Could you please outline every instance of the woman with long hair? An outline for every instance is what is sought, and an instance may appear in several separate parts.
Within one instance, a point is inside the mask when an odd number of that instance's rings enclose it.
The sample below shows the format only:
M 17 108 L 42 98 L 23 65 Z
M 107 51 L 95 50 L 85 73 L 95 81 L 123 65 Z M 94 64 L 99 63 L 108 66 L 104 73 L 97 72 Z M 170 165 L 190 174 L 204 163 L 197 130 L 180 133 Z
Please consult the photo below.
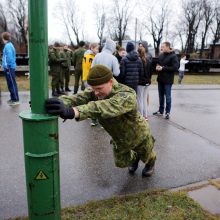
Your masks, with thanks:
M 140 76 L 138 85 L 137 90 L 137 96 L 139 112 L 142 114 L 146 121 L 148 120 L 148 92 L 149 86 L 151 83 L 152 70 L 151 67 L 151 61 L 144 47 L 139 47 L 138 50 L 139 55 L 142 61 L 144 69 L 144 75 L 142 76 Z

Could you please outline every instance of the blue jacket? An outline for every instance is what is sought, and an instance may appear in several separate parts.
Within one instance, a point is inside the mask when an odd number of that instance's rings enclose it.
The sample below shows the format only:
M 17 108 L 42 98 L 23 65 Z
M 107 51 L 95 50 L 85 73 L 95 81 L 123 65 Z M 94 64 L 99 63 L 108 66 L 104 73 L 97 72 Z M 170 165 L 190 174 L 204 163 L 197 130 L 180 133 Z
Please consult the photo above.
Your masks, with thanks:
M 16 52 L 14 47 L 12 43 L 11 42 L 7 42 L 4 47 L 3 51 L 2 62 L 2 66 L 4 70 L 8 68 L 15 69 L 16 67 Z
M 139 82 L 139 78 L 143 76 L 144 75 L 144 71 L 142 62 L 138 55 L 136 51 L 131 51 L 123 58 L 122 59 L 120 63 L 120 73 L 118 81 L 121 83 L 126 85 L 132 88 L 136 91 L 137 91 L 137 87 Z

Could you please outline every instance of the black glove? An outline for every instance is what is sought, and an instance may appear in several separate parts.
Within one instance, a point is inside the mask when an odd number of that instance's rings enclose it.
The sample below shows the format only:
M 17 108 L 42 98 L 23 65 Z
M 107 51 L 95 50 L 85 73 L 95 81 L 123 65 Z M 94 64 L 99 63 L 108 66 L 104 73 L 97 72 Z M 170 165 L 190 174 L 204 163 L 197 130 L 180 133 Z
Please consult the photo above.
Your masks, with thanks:
M 57 98 L 49 98 L 48 100 L 47 98 L 45 105 L 47 113 L 54 115 L 58 115 L 63 119 L 72 119 L 75 117 L 75 113 L 72 107 L 66 107 L 63 102 L 63 101 Z

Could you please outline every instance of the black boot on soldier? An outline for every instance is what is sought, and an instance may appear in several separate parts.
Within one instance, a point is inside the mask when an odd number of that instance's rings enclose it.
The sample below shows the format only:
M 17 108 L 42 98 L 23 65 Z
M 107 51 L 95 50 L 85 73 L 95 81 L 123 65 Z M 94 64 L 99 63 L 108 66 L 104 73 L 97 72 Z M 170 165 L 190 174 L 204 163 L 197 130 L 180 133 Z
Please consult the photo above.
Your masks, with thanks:
M 65 93 L 64 89 L 61 85 L 61 92 Z
M 65 95 L 65 92 L 64 92 L 59 89 L 57 89 L 57 94 L 61 95 Z
M 52 90 L 52 96 L 57 97 L 60 95 L 54 90 Z
M 155 161 L 151 163 L 145 165 L 144 169 L 142 171 L 142 176 L 145 177 L 149 177 L 153 174 L 154 170 Z
M 128 170 L 130 174 L 135 174 L 133 173 L 137 170 L 139 161 L 141 159 L 138 158 L 135 162 L 128 167 Z
M 65 91 L 67 92 L 71 92 L 70 88 L 69 87 L 65 87 Z

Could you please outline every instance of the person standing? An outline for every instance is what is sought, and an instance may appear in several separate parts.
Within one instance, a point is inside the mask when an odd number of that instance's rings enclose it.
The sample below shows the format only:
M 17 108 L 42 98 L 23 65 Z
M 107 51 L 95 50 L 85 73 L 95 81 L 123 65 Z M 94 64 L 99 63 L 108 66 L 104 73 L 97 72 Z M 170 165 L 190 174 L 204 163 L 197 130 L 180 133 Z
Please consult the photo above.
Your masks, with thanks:
M 153 174 L 156 158 L 156 154 L 153 147 L 155 140 L 151 133 L 148 123 L 146 123 L 144 119 L 138 111 L 135 91 L 128 87 L 117 82 L 113 77 L 112 71 L 103 65 L 95 65 L 89 72 L 87 81 L 90 87 L 80 94 L 69 96 L 61 96 L 60 99 L 56 98 L 51 98 L 47 100 L 45 104 L 46 110 L 49 114 L 58 115 L 65 120 L 66 119 L 76 119 L 76 121 L 81 121 L 90 118 L 97 118 L 99 122 L 112 138 L 111 143 L 113 146 L 114 157 L 116 166 L 121 168 L 128 167 L 129 174 L 133 174 L 137 170 L 140 159 L 145 165 L 141 175 L 144 177 L 148 177 Z
M 118 80 L 119 82 L 128 86 L 134 89 L 136 92 L 137 94 L 137 88 L 139 81 L 140 76 L 143 76 L 144 73 L 142 61 L 138 55 L 137 51 L 135 51 L 135 48 L 133 43 L 132 42 L 128 42 L 126 48 L 127 55 L 123 58 L 122 59 L 120 63 L 120 74 Z
M 117 77 L 119 75 L 120 71 L 118 61 L 116 57 L 112 54 L 115 52 L 116 48 L 116 44 L 113 40 L 109 39 L 107 39 L 105 45 L 102 50 L 100 54 L 99 52 L 95 57 L 92 63 L 92 67 L 98 64 L 103 65 L 107 67 L 113 72 L 113 76 Z
M 99 44 L 97 43 L 91 43 L 89 47 L 89 51 L 88 49 L 84 54 L 82 65 L 83 75 L 82 73 L 83 77 L 82 77 L 85 87 L 88 87 L 87 80 L 89 71 L 91 68 L 91 66 L 96 54 L 99 52 Z
M 117 59 L 119 64 L 120 64 L 120 63 L 122 59 L 122 58 L 126 56 L 126 52 L 125 48 L 121 47 L 117 50 L 117 51 L 116 55 L 115 55 Z
M 96 54 L 98 53 L 99 49 L 99 44 L 97 43 L 92 43 L 89 47 L 90 49 L 85 52 L 82 65 L 83 71 L 83 81 L 86 88 L 89 86 L 87 82 L 88 74 L 91 68 L 91 67 L 93 60 L 94 59 Z M 95 126 L 99 124 L 98 123 L 96 119 L 95 118 L 91 120 L 91 126 Z
M 181 57 L 179 71 L 179 76 L 178 83 L 181 84 L 184 77 L 185 71 L 185 64 L 186 64 L 190 61 L 186 60 L 186 55 L 182 55 Z
M 7 32 L 3 32 L 2 34 L 2 38 L 4 45 L 2 60 L 2 66 L 3 72 L 6 78 L 8 89 L 10 93 L 10 99 L 7 103 L 11 106 L 14 106 L 19 104 L 19 97 L 18 90 L 17 86 L 15 73 L 16 65 L 16 51 L 11 41 L 11 34 Z
M 147 108 L 148 104 L 147 102 L 148 98 L 148 94 L 149 86 L 151 83 L 152 70 L 151 65 L 151 61 L 147 53 L 146 52 L 144 47 L 139 47 L 138 50 L 139 55 L 142 61 L 144 69 L 144 73 L 143 76 L 141 76 L 140 75 L 137 89 L 137 93 L 138 107 L 139 111 L 145 119 L 147 122 L 148 118 L 148 110 Z
M 61 58 L 60 49 L 60 44 L 57 42 L 55 42 L 53 47 L 50 51 L 49 49 L 49 58 L 50 70 L 52 77 L 51 85 L 52 89 L 52 96 L 58 96 L 64 94 L 66 94 L 60 90 L 61 82 L 62 81 L 61 77 L 62 71 L 61 67 L 61 63 L 65 61 L 65 59 L 63 58 Z
M 61 53 L 61 57 L 65 59 L 65 61 L 61 63 L 63 74 L 62 73 L 63 79 L 62 81 L 61 79 L 61 89 L 64 93 L 64 86 L 65 88 L 65 92 L 71 92 L 71 91 L 69 87 L 70 76 L 71 60 L 71 56 L 72 52 L 68 47 L 66 44 L 63 48 L 63 51 Z
M 75 75 L 74 73 L 75 78 L 74 89 L 74 94 L 77 94 L 79 87 L 79 82 L 81 78 L 81 90 L 83 91 L 85 88 L 84 84 L 82 80 L 82 63 L 85 51 L 86 51 L 84 47 L 85 46 L 85 42 L 84 41 L 80 41 L 79 44 L 79 48 L 73 53 L 72 62 L 75 69 Z
M 166 98 L 165 118 L 165 119 L 169 119 L 170 118 L 171 104 L 171 91 L 172 85 L 174 81 L 174 76 L 175 72 L 177 72 L 179 67 L 179 63 L 178 58 L 174 51 L 173 52 L 171 48 L 169 42 L 164 42 L 161 47 L 161 51 L 162 53 L 160 54 L 158 59 L 159 61 L 156 67 L 156 69 L 158 73 L 157 81 L 158 81 L 159 104 L 159 109 L 158 111 L 153 113 L 153 115 L 161 116 L 164 112 L 164 104 Z

